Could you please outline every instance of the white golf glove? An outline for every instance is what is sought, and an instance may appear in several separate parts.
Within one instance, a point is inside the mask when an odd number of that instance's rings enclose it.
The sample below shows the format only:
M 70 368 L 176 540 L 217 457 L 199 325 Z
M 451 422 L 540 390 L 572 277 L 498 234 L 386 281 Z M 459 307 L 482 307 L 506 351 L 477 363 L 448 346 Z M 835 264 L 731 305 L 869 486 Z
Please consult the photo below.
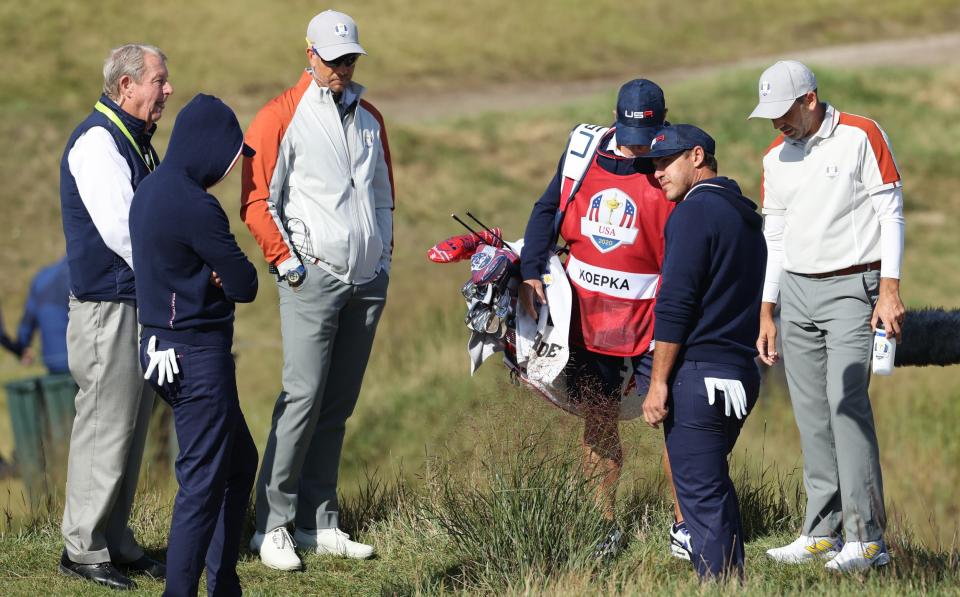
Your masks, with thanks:
M 179 372 L 175 350 L 171 348 L 164 350 L 156 351 L 156 336 L 151 336 L 147 349 L 147 355 L 150 359 L 144 375 L 144 379 L 150 379 L 155 369 L 158 371 L 158 378 L 157 385 L 162 386 L 167 382 L 172 383 Z
M 725 402 L 725 416 L 730 416 L 732 410 L 737 419 L 743 419 L 747 413 L 747 400 L 744 388 L 741 381 L 733 379 L 726 379 L 707 377 L 704 380 L 708 398 L 708 403 L 712 406 L 715 402 L 715 395 L 718 390 L 724 392 Z

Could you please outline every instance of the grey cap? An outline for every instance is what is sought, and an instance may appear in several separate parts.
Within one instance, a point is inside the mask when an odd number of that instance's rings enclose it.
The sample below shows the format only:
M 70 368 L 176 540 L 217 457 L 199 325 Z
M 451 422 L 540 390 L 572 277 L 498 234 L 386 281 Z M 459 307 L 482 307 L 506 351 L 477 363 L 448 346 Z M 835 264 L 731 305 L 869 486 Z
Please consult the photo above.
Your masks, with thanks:
M 782 117 L 790 108 L 794 101 L 808 92 L 817 89 L 817 84 L 815 76 L 811 70 L 802 63 L 790 59 L 777 62 L 762 73 L 759 80 L 759 103 L 748 118 L 760 118 L 773 119 Z
M 314 48 L 323 60 L 334 60 L 346 54 L 367 54 L 359 44 L 358 30 L 355 21 L 349 16 L 343 13 L 331 10 L 327 10 L 318 14 L 311 19 L 307 29 L 306 39 L 309 45 Z

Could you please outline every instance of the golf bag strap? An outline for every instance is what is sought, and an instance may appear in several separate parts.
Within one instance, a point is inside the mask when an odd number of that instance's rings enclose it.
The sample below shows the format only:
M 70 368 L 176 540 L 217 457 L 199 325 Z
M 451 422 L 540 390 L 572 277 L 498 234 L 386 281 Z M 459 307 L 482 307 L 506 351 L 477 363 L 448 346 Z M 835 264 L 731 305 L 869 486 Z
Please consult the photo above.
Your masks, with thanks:
M 570 133 L 565 151 L 560 165 L 561 183 L 561 194 L 553 228 L 553 245 L 558 241 L 560 229 L 566 209 L 580 187 L 584 177 L 592 162 L 601 140 L 610 128 L 591 124 L 580 124 Z M 567 180 L 571 180 L 572 184 L 562 184 Z M 565 192 L 566 187 L 570 188 Z

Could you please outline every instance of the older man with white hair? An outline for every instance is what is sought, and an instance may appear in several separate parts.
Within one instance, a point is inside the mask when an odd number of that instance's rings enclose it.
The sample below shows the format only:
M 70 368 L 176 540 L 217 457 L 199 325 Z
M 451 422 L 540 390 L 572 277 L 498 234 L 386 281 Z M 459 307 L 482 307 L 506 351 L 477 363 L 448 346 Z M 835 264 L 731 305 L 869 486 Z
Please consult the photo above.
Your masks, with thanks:
M 165 576 L 165 567 L 144 554 L 127 523 L 136 489 L 154 395 L 145 385 L 139 361 L 139 339 L 132 254 L 128 217 L 135 189 L 160 161 L 150 141 L 173 89 L 169 81 L 165 55 L 153 46 L 130 44 L 113 49 L 104 64 L 104 91 L 91 112 L 70 135 L 61 162 L 60 195 L 71 290 L 67 336 L 69 369 L 80 389 L 75 400 L 77 412 L 70 441 L 65 508 L 62 529 L 65 545 L 60 564 L 61 572 L 116 589 L 129 589 L 136 586 L 121 570 L 157 577 Z

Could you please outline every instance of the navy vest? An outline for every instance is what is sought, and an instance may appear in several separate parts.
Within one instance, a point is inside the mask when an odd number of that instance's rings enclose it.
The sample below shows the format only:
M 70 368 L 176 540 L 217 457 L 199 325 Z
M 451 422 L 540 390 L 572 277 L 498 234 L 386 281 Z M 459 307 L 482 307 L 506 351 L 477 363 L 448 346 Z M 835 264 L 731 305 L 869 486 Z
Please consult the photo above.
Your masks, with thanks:
M 120 154 L 126 161 L 132 173 L 132 186 L 134 190 L 150 172 L 143 160 L 120 129 L 103 114 L 95 110 L 71 133 L 60 164 L 60 194 L 63 226 L 64 230 L 72 293 L 78 299 L 92 301 L 109 301 L 136 298 L 134 278 L 134 273 L 122 258 L 106 246 L 95 226 L 81 198 L 74 178 L 70 172 L 67 158 L 77 139 L 92 127 L 100 126 L 106 129 L 114 139 Z M 145 122 L 128 114 L 106 96 L 101 96 L 100 101 L 118 116 L 139 145 L 142 152 L 153 156 L 154 163 L 160 161 L 150 143 L 155 125 L 145 132 Z

